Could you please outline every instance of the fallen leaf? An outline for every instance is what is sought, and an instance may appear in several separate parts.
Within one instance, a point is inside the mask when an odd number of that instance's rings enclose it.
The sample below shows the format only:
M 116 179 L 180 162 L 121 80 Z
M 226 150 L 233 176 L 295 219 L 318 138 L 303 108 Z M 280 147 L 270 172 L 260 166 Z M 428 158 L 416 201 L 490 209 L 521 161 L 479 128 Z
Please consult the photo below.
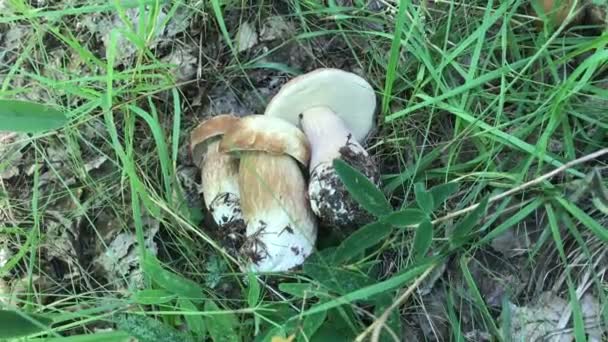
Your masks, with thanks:
M 292 24 L 287 22 L 280 16 L 272 16 L 267 19 L 264 23 L 260 33 L 260 41 L 268 41 L 273 40 L 287 36 L 294 32 L 295 29 Z
M 119 288 L 143 288 L 143 272 L 140 265 L 139 251 L 137 245 L 137 238 L 135 232 L 131 231 L 125 231 L 117 234 L 112 238 L 110 244 L 95 258 L 94 262 L 105 275 L 108 280 Z M 159 222 L 148 217 L 144 217 L 144 228 L 145 248 L 155 255 L 158 249 L 154 239 L 159 230 L 160 226 Z
M 198 59 L 194 51 L 181 46 L 176 46 L 169 55 L 163 57 L 162 61 L 175 66 L 171 71 L 174 75 L 177 81 L 183 81 L 191 79 L 195 77 L 197 72 L 198 63 Z
M 258 36 L 256 32 L 252 26 L 247 22 L 243 22 L 239 27 L 235 38 L 236 40 L 237 51 L 240 52 L 245 51 L 253 47 L 258 43 Z
M 528 251 L 528 247 L 530 243 L 527 234 L 519 229 L 512 229 L 506 231 L 492 240 L 491 243 L 492 248 L 500 253 L 507 258 L 512 258 L 523 254 Z

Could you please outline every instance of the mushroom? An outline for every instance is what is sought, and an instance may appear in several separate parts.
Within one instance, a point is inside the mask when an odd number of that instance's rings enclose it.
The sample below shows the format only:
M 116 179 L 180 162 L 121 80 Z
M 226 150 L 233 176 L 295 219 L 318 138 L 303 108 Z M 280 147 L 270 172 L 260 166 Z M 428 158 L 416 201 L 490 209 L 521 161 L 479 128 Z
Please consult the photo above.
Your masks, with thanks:
M 370 84 L 358 75 L 337 69 L 323 68 L 297 77 L 285 84 L 270 102 L 265 111 L 265 115 L 285 119 L 293 124 L 301 126 L 311 145 L 310 177 L 308 191 L 312 209 L 322 223 L 343 229 L 354 228 L 369 222 L 371 217 L 350 195 L 334 169 L 333 164 L 334 159 L 340 158 L 361 172 L 376 185 L 380 185 L 380 175 L 376 163 L 361 144 L 372 128 L 376 103 L 375 94 Z
M 543 12 L 554 25 L 557 26 L 561 25 L 566 19 L 571 9 L 574 4 L 574 0 L 542 0 L 541 3 Z M 572 24 L 577 23 L 582 17 L 580 13 L 572 19 Z
M 608 4 L 604 3 L 605 4 L 596 4 L 590 3 L 587 12 L 589 24 L 594 25 L 598 25 L 601 27 L 605 27 L 608 23 Z
M 202 122 L 191 132 L 190 147 L 193 161 L 201 170 L 202 193 L 206 207 L 218 227 L 218 233 L 223 244 L 234 254 L 240 247 L 244 240 L 245 224 L 242 216 L 238 183 L 238 159 L 228 154 L 221 153 L 219 149 L 221 138 L 225 132 L 237 124 L 240 118 L 227 114 L 223 114 L 208 119 Z
M 309 144 L 303 132 L 295 126 L 281 119 L 260 115 L 245 116 L 223 136 L 219 151 L 232 153 L 240 157 L 239 170 L 239 184 L 243 217 L 246 223 L 246 240 L 240 252 L 249 259 L 247 268 L 259 272 L 280 272 L 289 270 L 301 265 L 313 251 L 317 235 L 317 223 L 306 196 L 306 183 L 299 164 L 307 165 L 310 158 Z

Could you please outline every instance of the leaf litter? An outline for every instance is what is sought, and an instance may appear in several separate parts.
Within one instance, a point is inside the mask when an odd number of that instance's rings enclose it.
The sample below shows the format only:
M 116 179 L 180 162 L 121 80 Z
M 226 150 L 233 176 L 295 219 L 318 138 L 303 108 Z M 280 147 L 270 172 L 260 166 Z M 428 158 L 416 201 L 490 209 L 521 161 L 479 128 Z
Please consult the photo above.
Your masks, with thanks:
M 560 324 L 566 314 L 572 310 L 568 301 L 557 295 L 551 292 L 545 292 L 540 295 L 536 301 L 527 306 L 518 306 L 512 303 L 508 304 L 511 312 L 510 331 L 510 335 L 514 341 L 536 341 L 559 342 L 567 342 L 574 341 L 574 336 L 573 327 L 561 327 Z M 592 295 L 588 293 L 581 298 L 581 307 L 588 341 L 593 342 L 601 342 L 603 337 L 601 310 L 598 300 Z

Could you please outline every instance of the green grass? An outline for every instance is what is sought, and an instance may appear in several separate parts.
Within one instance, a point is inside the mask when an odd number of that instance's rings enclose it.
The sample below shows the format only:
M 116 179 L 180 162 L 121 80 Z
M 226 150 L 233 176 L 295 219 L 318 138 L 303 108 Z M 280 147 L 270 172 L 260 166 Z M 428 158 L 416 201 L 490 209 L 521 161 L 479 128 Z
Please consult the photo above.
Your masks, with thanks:
M 169 3 L 147 0 L 148 10 L 132 28 L 129 8 L 144 10 L 144 1 L 78 3 L 68 8 L 63 1 L 49 1 L 48 7 L 34 8 L 24 0 L 7 1 L 10 11 L 0 17 L 0 33 L 21 25 L 27 32 L 11 50 L 0 51 L 0 99 L 26 99 L 62 110 L 70 121 L 61 129 L 21 136 L 26 145 L 20 175 L 0 182 L 0 247 L 12 251 L 6 263 L 0 265 L 0 278 L 19 291 L 19 295 L 0 293 L 0 309 L 53 318 L 52 328 L 31 335 L 34 340 L 126 341 L 131 334 L 143 341 L 166 340 L 268 341 L 274 336 L 296 336 L 296 341 L 365 340 L 378 333 L 382 341 L 407 340 L 426 332 L 440 340 L 465 341 L 474 331 L 507 342 L 515 318 L 507 303 L 530 307 L 542 291 L 551 290 L 571 305 L 565 326 L 581 342 L 588 332 L 581 288 L 594 296 L 600 307 L 608 307 L 606 189 L 606 155 L 572 165 L 555 176 L 524 187 L 509 196 L 499 195 L 607 146 L 608 116 L 607 34 L 575 27 L 537 29 L 528 0 L 451 2 L 387 1 L 378 12 L 366 7 L 365 1 L 352 1 L 352 7 L 338 5 L 343 1 L 180 1 Z M 383 187 L 366 187 L 346 165 L 337 166 L 353 193 L 377 220 L 343 240 L 321 231 L 317 251 L 300 270 L 284 274 L 256 275 L 241 272 L 234 259 L 221 248 L 201 215 L 201 203 L 180 180 L 186 164 L 189 132 L 202 116 L 195 97 L 205 102 L 219 88 L 266 101 L 259 75 L 288 78 L 324 65 L 360 71 L 378 93 L 378 129 L 367 145 L 383 167 Z M 137 243 L 128 250 L 143 274 L 138 289 L 126 273 L 103 278 L 92 257 L 108 248 L 117 232 L 132 232 Z M 293 24 L 293 31 L 262 48 L 238 53 L 234 41 L 239 23 L 247 21 L 258 29 L 274 14 Z M 82 260 L 51 261 L 47 252 L 61 242 L 48 231 L 60 212 L 60 229 L 78 235 L 71 247 L 83 246 Z M 178 80 L 164 56 L 183 47 L 194 47 L 198 79 Z M 148 48 L 163 27 L 184 10 L 191 15 L 191 26 L 155 49 Z M 85 18 L 106 18 L 114 13 L 127 27 L 109 29 L 106 45 L 87 29 Z M 492 243 L 507 232 L 523 233 L 527 239 L 516 257 L 502 256 Z M 126 66 L 116 65 L 124 51 L 122 39 L 135 45 L 135 54 Z M 145 240 L 153 222 L 160 223 L 156 255 Z M 512 267 L 524 284 L 515 294 L 506 271 Z M 491 304 L 488 282 L 496 289 L 507 284 L 496 305 Z M 608 323 L 608 309 L 600 313 L 604 329 Z M 441 311 L 431 311 L 433 300 L 441 300 Z M 94 158 L 107 160 L 99 167 L 91 167 Z M 498 256 L 487 264 L 487 254 Z M 7 167 L 0 159 L 0 173 Z

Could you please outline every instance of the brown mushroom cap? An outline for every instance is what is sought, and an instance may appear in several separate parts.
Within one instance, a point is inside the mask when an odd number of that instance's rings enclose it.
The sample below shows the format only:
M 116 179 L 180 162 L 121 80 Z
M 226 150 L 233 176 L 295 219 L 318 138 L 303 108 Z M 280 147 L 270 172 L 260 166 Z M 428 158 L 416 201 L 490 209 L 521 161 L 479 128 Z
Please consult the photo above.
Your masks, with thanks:
M 220 152 L 260 151 L 279 155 L 286 154 L 292 157 L 302 164 L 307 166 L 310 159 L 310 150 L 309 143 L 304 133 L 298 128 L 292 124 L 280 118 L 261 115 L 251 115 L 242 118 L 232 126 L 229 130 L 225 132 L 219 147 Z
M 209 139 L 221 136 L 222 135 L 236 125 L 240 118 L 230 114 L 221 114 L 202 121 L 191 133 L 190 138 L 190 149 L 193 161 L 195 165 L 199 166 L 203 158 L 203 156 L 206 150 L 206 143 Z

